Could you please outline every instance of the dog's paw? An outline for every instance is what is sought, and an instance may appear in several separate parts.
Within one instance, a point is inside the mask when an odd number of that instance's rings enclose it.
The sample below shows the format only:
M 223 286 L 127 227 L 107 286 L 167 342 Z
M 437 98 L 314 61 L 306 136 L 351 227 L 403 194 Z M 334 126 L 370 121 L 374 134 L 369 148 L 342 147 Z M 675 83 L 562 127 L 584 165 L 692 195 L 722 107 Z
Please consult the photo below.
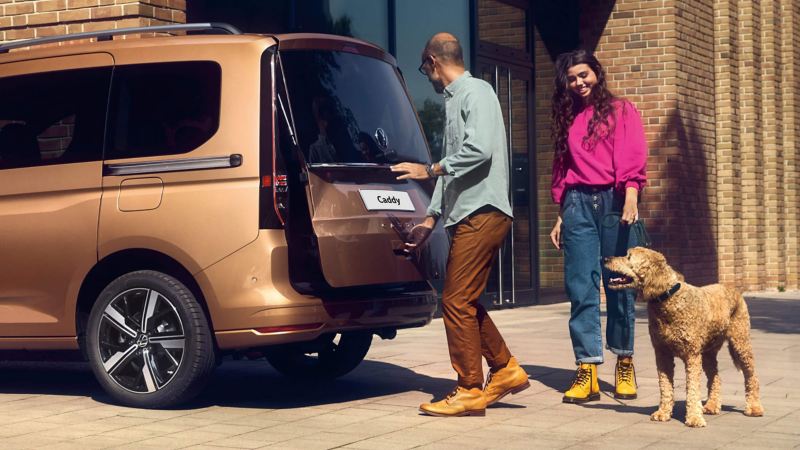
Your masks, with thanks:
M 764 415 L 764 409 L 761 404 L 757 403 L 752 405 L 747 405 L 744 411 L 744 415 L 752 417 L 760 417 Z
M 706 427 L 707 424 L 705 419 L 701 416 L 687 416 L 686 420 L 685 425 L 691 427 Z
M 709 401 L 704 405 L 703 409 L 703 413 L 705 414 L 712 415 L 716 415 L 720 414 L 721 410 L 721 406 L 719 403 L 713 402 L 713 403 Z
M 671 420 L 671 412 L 664 411 L 660 410 L 658 410 L 653 413 L 652 413 L 650 417 L 652 421 L 666 422 Z

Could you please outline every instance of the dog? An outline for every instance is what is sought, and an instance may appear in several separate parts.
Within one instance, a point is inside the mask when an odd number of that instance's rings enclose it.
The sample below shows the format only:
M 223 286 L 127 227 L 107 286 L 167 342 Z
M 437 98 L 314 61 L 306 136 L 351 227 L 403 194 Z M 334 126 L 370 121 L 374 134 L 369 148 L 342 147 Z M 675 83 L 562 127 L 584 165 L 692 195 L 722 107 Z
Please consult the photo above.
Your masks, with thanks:
M 686 283 L 681 275 L 670 267 L 662 253 L 642 247 L 630 248 L 626 256 L 605 258 L 604 266 L 612 272 L 609 287 L 614 290 L 633 289 L 639 293 L 638 298 L 647 302 L 650 337 L 655 350 L 660 392 L 659 408 L 650 416 L 653 421 L 670 421 L 674 405 L 673 387 L 674 357 L 680 358 L 685 363 L 687 384 L 686 405 L 686 426 L 703 428 L 706 424 L 703 414 L 719 414 L 721 410 L 720 393 L 720 380 L 716 356 L 726 340 L 735 366 L 744 373 L 746 406 L 743 414 L 749 416 L 762 416 L 764 412 L 759 395 L 759 382 L 755 373 L 754 360 L 750 336 L 750 320 L 747 306 L 742 295 L 735 290 L 719 284 L 697 287 Z M 701 405 L 700 378 L 702 369 L 707 376 L 708 398 L 705 405 Z

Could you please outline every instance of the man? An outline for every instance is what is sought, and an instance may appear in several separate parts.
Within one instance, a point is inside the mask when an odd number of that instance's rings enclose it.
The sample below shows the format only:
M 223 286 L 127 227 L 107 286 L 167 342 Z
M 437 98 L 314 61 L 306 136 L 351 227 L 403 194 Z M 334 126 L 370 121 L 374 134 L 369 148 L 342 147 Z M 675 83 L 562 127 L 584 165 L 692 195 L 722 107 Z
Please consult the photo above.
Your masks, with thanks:
M 530 386 L 527 374 L 512 356 L 499 332 L 478 300 L 486 285 L 494 258 L 512 223 L 512 212 L 509 201 L 509 164 L 503 118 L 498 100 L 490 85 L 465 71 L 461 46 L 453 35 L 439 32 L 430 39 L 422 53 L 420 70 L 429 80 L 436 92 L 444 95 L 446 114 L 444 139 L 445 159 L 430 165 L 403 163 L 392 166 L 392 171 L 401 173 L 398 179 L 422 180 L 436 177 L 436 185 L 426 219 L 410 231 L 409 251 L 423 244 L 437 221 L 442 219 L 452 239 L 448 260 L 442 302 L 443 315 L 451 361 L 458 375 L 458 387 L 442 401 L 422 404 L 419 411 L 434 416 L 484 415 L 486 406 L 491 405 L 510 393 L 517 393 Z M 491 371 L 484 387 L 481 356 L 486 358 Z

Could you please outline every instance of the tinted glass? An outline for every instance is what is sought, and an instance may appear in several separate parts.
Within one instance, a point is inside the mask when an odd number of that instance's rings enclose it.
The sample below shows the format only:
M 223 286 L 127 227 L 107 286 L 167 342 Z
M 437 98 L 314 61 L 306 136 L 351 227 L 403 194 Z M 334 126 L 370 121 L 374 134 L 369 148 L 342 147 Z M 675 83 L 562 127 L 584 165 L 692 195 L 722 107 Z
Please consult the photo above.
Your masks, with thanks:
M 73 70 L 12 77 L 0 78 L 0 169 L 101 160 L 104 124 L 111 71 L 111 67 Z
M 302 0 L 296 3 L 295 32 L 312 32 L 334 34 L 353 37 L 371 42 L 385 49 L 388 48 L 388 5 L 386 1 L 374 0 Z
M 396 2 L 396 53 L 398 64 L 404 75 L 429 143 L 434 160 L 438 161 L 442 156 L 442 143 L 444 127 L 444 104 L 442 96 L 436 93 L 427 78 L 418 72 L 421 54 L 428 39 L 437 32 L 446 31 L 452 33 L 459 39 L 463 52 L 465 67 L 469 69 L 471 64 L 470 27 L 470 15 L 469 0 L 404 0 Z
M 112 159 L 186 153 L 200 146 L 215 134 L 219 123 L 221 79 L 221 70 L 218 63 L 203 61 L 163 63 L 121 66 L 115 69 L 112 91 L 109 138 L 105 159 Z
M 317 51 L 287 51 L 281 53 L 300 145 L 308 163 L 373 163 L 382 164 L 403 161 L 425 162 L 429 160 L 428 151 L 413 109 L 394 67 L 384 61 L 369 57 L 343 52 Z

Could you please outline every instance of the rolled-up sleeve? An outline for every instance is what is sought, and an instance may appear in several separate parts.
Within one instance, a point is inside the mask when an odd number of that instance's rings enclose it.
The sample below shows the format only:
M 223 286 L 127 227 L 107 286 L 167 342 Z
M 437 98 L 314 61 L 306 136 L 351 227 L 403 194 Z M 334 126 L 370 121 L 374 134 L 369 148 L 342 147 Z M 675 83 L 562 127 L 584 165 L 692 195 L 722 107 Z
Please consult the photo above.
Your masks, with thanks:
M 435 187 L 433 193 L 431 197 L 431 202 L 427 210 L 426 215 L 431 216 L 437 219 L 441 216 L 442 212 L 442 199 L 443 181 L 441 177 L 436 180 Z
M 460 110 L 461 118 L 464 122 L 464 133 L 463 144 L 459 150 L 441 160 L 439 164 L 443 171 L 449 176 L 460 177 L 470 172 L 492 158 L 491 144 L 498 141 L 493 135 L 497 130 L 490 129 L 485 125 L 497 123 L 496 115 L 501 114 L 495 95 L 490 89 L 482 89 L 468 93 Z M 483 124 L 483 129 L 478 128 Z
M 640 191 L 646 184 L 646 166 L 648 150 L 644 130 L 639 111 L 630 102 L 624 101 L 617 113 L 617 123 L 614 132 L 614 150 L 613 157 L 616 177 L 615 186 L 617 190 L 622 191 L 629 187 L 633 187 Z

